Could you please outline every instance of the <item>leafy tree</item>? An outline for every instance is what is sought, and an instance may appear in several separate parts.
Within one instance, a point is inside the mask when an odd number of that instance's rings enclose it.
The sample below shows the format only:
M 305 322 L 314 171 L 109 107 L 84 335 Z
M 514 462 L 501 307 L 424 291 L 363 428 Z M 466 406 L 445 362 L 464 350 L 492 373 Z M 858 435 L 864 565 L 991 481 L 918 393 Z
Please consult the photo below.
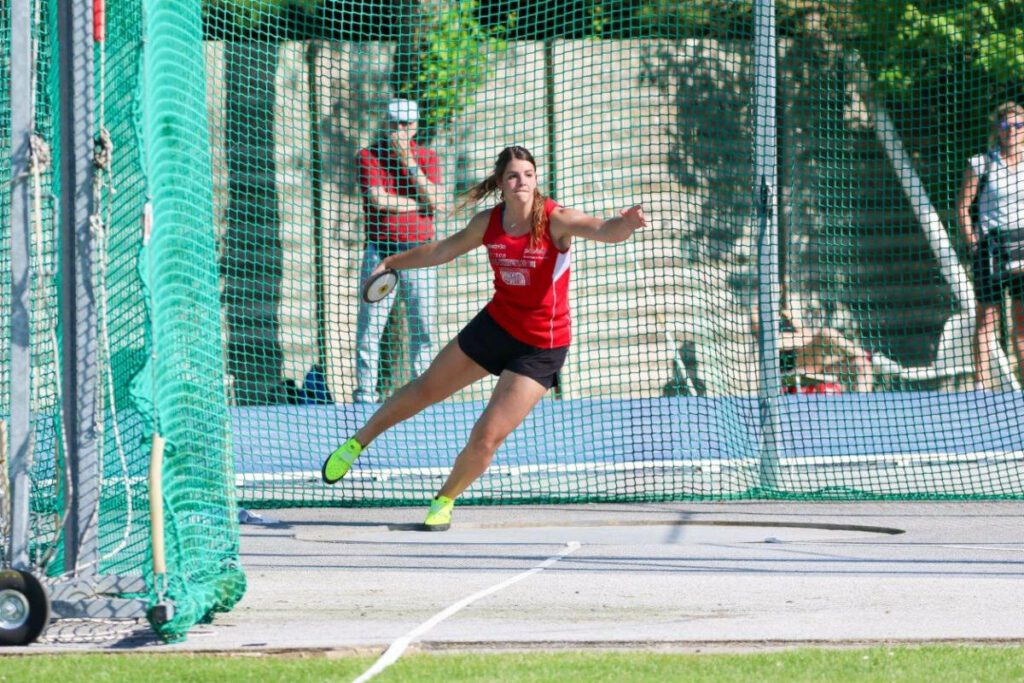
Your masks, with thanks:
M 848 22 L 843 27 L 847 44 L 858 49 L 873 79 L 876 93 L 883 98 L 910 149 L 918 155 L 930 194 L 948 209 L 955 195 L 957 182 L 967 157 L 983 149 L 990 130 L 991 111 L 1002 101 L 1024 96 L 1024 0 L 883 0 L 853 0 Z M 942 144 L 915 145 L 915 140 L 923 137 L 940 138 Z
M 856 41 L 865 48 L 865 57 L 876 73 L 879 86 L 884 93 L 896 99 L 909 99 L 924 86 L 966 79 L 970 83 L 983 83 L 996 90 L 1019 86 L 1024 79 L 1024 2 L 997 0 L 958 2 L 927 0 L 882 3 L 857 0 L 854 9 L 858 21 L 851 24 Z
M 417 101 L 422 109 L 420 140 L 429 141 L 440 126 L 452 121 L 473 103 L 475 92 L 486 80 L 488 60 L 493 52 L 506 48 L 504 37 L 508 24 L 500 24 L 487 28 L 482 27 L 477 18 L 478 3 L 474 0 L 427 0 L 417 9 L 418 2 L 412 2 L 413 10 L 408 15 L 412 22 L 408 29 L 404 46 L 399 47 L 392 78 L 394 90 L 401 95 Z

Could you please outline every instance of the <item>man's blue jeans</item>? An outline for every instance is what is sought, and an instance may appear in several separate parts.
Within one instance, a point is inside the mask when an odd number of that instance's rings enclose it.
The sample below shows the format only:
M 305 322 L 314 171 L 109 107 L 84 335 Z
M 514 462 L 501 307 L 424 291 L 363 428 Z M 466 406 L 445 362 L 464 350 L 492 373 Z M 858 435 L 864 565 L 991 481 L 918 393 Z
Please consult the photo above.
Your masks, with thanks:
M 404 300 L 409 332 L 409 352 L 410 370 L 413 377 L 417 377 L 426 370 L 432 359 L 432 337 L 436 291 L 436 268 L 401 270 L 399 284 L 388 297 L 374 304 L 366 304 L 360 300 L 357 322 L 356 349 L 356 375 L 357 387 L 353 395 L 354 403 L 377 403 L 380 399 L 377 393 L 381 339 L 391 310 L 399 295 Z M 396 251 L 392 244 L 390 249 L 369 242 L 364 252 L 360 273 L 360 283 L 364 282 L 383 258 Z

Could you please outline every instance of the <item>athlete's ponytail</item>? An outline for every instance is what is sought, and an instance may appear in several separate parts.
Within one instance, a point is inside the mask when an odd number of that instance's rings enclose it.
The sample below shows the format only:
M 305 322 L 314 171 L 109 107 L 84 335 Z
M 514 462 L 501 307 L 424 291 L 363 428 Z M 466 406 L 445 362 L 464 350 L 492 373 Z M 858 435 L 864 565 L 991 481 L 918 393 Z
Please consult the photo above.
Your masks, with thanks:
M 542 241 L 543 236 L 547 227 L 548 216 L 545 210 L 546 198 L 535 188 L 531 216 L 531 226 L 530 247 L 537 247 Z
M 482 181 L 462 193 L 461 199 L 453 209 L 452 213 L 456 213 L 469 206 L 477 203 L 489 195 L 498 191 L 496 175 L 493 173 Z

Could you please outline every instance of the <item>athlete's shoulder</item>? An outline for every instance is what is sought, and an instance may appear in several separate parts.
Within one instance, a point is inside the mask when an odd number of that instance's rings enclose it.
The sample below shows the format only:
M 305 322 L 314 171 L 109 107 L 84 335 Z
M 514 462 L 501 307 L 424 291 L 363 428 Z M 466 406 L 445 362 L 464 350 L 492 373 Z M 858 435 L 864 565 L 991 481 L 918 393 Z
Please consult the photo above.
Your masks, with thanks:
M 487 230 L 493 210 L 493 208 L 489 208 L 478 211 L 474 214 L 467 225 L 467 230 L 480 231 L 482 235 Z
M 490 220 L 494 212 L 494 208 L 493 207 L 489 208 L 483 209 L 477 211 L 472 217 L 470 222 L 483 222 L 485 223 Z

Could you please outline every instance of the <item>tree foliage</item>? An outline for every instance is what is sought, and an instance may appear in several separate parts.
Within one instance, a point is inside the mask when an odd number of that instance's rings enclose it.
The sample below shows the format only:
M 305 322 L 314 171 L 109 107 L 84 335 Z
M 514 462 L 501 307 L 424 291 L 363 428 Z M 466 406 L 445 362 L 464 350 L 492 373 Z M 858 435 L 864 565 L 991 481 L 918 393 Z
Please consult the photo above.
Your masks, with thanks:
M 208 38 L 287 40 L 310 38 L 337 40 L 395 41 L 411 48 L 397 53 L 393 89 L 422 103 L 426 138 L 466 108 L 486 76 L 488 57 L 507 40 L 644 38 L 748 40 L 754 33 L 754 0 L 391 0 L 204 0 Z M 807 25 L 822 27 L 844 50 L 856 50 L 867 67 L 875 93 L 881 96 L 913 151 L 913 138 L 952 132 L 941 150 L 930 152 L 929 166 L 938 169 L 930 189 L 938 197 L 949 192 L 966 156 L 985 143 L 990 112 L 1000 101 L 1024 98 L 1024 0 L 775 0 L 778 34 L 782 40 L 800 35 Z M 405 21 L 414 12 L 414 21 Z
M 995 91 L 1018 88 L 1024 80 L 1024 3 L 1019 0 L 969 0 L 965 2 L 922 0 L 915 2 L 884 2 L 857 0 L 854 7 L 855 17 L 851 23 L 852 33 L 876 75 L 879 89 L 890 97 L 904 99 L 931 85 L 940 84 L 954 85 L 965 80 L 970 84 L 982 83 Z
M 475 93 L 486 78 L 489 59 L 505 48 L 504 35 L 508 26 L 482 27 L 477 18 L 477 2 L 473 0 L 452 0 L 445 2 L 431 3 L 421 10 L 420 20 L 413 37 L 414 48 L 410 68 L 398 68 L 395 79 L 396 93 L 419 102 L 423 113 L 421 120 L 422 137 L 428 140 L 439 127 L 454 119 L 473 103 Z
M 883 97 L 895 123 L 918 156 L 929 194 L 946 208 L 952 203 L 965 158 L 982 150 L 991 130 L 991 112 L 1000 102 L 1024 97 L 1024 0 L 853 0 L 844 30 L 844 43 L 858 51 L 868 68 L 876 94 Z M 932 146 L 914 145 L 914 138 L 932 138 Z

